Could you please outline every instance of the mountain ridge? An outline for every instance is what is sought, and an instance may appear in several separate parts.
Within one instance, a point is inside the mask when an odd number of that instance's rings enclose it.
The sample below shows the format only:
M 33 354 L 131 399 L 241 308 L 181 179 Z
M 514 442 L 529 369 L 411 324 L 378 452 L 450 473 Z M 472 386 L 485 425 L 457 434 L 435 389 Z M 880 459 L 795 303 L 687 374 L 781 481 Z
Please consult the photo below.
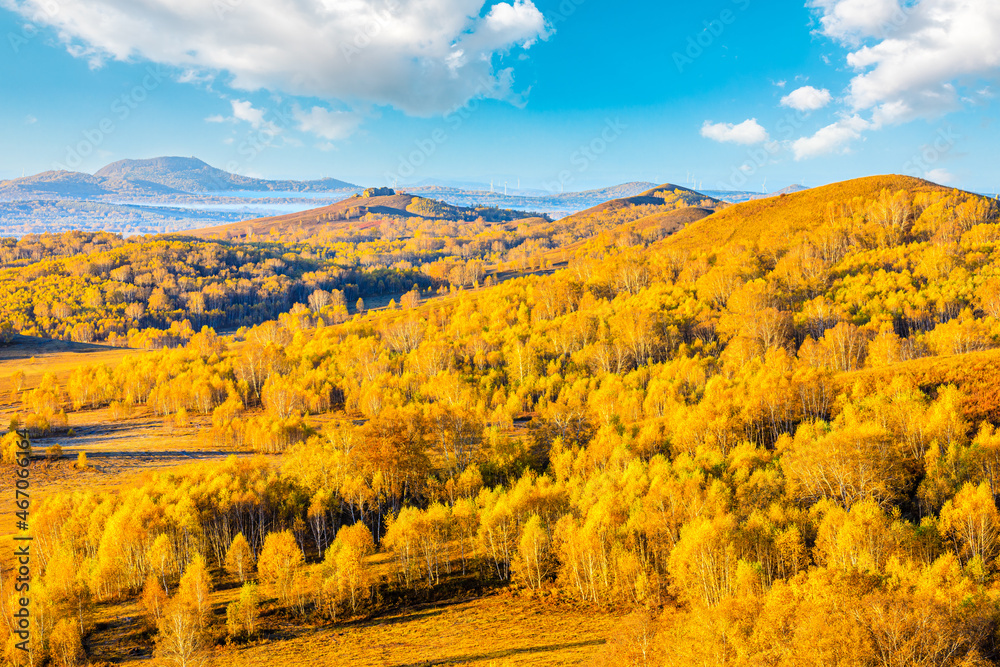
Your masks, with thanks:
M 679 250 L 702 250 L 737 243 L 765 247 L 780 246 L 799 234 L 820 227 L 830 206 L 849 205 L 860 198 L 867 202 L 874 200 L 882 191 L 937 192 L 955 190 L 920 178 L 890 174 L 862 177 L 764 198 L 759 198 L 731 205 L 716 213 L 688 226 L 662 242 L 667 247 Z
M 108 179 L 115 178 L 145 180 L 186 192 L 196 193 L 205 192 L 247 191 L 262 192 L 272 191 L 291 192 L 326 192 L 358 189 L 357 185 L 331 178 L 303 181 L 260 179 L 236 174 L 216 168 L 197 158 L 166 156 L 146 159 L 124 159 L 109 164 L 94 173 L 94 177 Z
M 91 174 L 61 170 L 42 172 L 34 175 L 0 181 L 0 198 L 25 198 L 37 196 L 67 197 L 150 196 L 221 193 L 235 191 L 262 192 L 344 192 L 361 189 L 354 184 L 331 178 L 308 181 L 258 179 L 231 173 L 211 166 L 197 158 L 162 157 L 137 160 L 127 159 L 111 163 Z
M 535 214 L 485 207 L 459 207 L 440 201 L 386 189 L 390 194 L 380 194 L 375 188 L 332 204 L 299 212 L 253 219 L 229 224 L 179 232 L 184 235 L 206 238 L 218 235 L 228 237 L 267 233 L 273 230 L 281 234 L 298 229 L 312 232 L 336 230 L 362 229 L 378 226 L 369 215 L 403 218 L 421 218 L 454 222 L 471 222 L 480 217 L 489 216 L 491 222 L 505 222 L 547 219 Z

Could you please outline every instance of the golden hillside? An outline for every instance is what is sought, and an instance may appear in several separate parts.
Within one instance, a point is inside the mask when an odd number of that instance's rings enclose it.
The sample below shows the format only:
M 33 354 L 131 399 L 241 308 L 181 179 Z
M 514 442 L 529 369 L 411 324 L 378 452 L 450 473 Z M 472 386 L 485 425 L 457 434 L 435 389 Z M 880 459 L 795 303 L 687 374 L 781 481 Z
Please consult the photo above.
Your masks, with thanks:
M 880 176 L 708 213 L 671 189 L 664 205 L 623 200 L 563 221 L 495 227 L 451 221 L 447 238 L 391 221 L 373 240 L 229 241 L 66 239 L 91 253 L 12 266 L 4 272 L 13 331 L 33 326 L 72 337 L 88 324 L 122 345 L 151 340 L 164 349 L 120 356 L 97 350 L 73 367 L 67 355 L 11 369 L 0 416 L 11 425 L 0 455 L 13 467 L 26 449 L 15 429 L 31 436 L 40 501 L 30 514 L 39 555 L 36 627 L 54 639 L 36 649 L 42 662 L 69 650 L 93 662 L 181 657 L 230 664 L 374 664 L 474 663 L 579 664 L 875 665 L 890 654 L 902 665 L 985 666 L 1000 655 L 1000 432 L 996 431 L 1000 338 L 1000 219 L 993 200 L 915 180 Z M 176 320 L 187 314 L 223 324 L 269 320 L 226 336 Z M 536 259 L 587 238 L 563 269 Z M 0 606 L 0 642 L 11 650 L 12 606 Z M 394 294 L 401 287 L 411 290 L 377 310 L 353 298 Z M 522 266 L 495 285 L 485 262 Z M 119 332 L 130 321 L 172 326 L 170 331 Z M 110 465 L 131 455 L 157 475 Z M 56 244 L 6 245 L 11 257 Z M 686 225 L 661 243 L 638 237 Z M 486 652 L 463 642 L 465 635 L 491 646 Z M 179 469 L 191 452 L 203 463 Z
M 945 192 L 950 189 L 921 179 L 906 176 L 886 175 L 855 179 L 770 198 L 753 200 L 731 206 L 674 236 L 664 244 L 669 248 L 681 250 L 709 249 L 729 244 L 756 245 L 762 248 L 781 246 L 800 233 L 815 230 L 843 209 L 862 209 L 877 199 L 881 191 L 919 193 Z
M 546 256 L 560 256 L 591 246 L 630 245 L 654 242 L 711 213 L 726 204 L 702 194 L 673 184 L 664 184 L 635 196 L 611 200 L 548 224 L 536 224 L 534 228 L 551 232 L 552 243 Z
M 191 231 L 185 231 L 182 235 L 204 238 L 235 238 L 244 237 L 249 233 L 259 235 L 272 233 L 285 234 L 292 232 L 327 232 L 340 228 L 345 230 L 377 227 L 380 220 L 386 218 L 402 219 L 421 218 L 429 220 L 473 222 L 480 218 L 489 223 L 501 223 L 525 220 L 533 222 L 543 221 L 536 214 L 482 207 L 472 208 L 452 206 L 443 202 L 403 193 L 395 193 L 390 195 L 362 196 L 356 195 L 331 205 L 284 215 L 261 218 Z

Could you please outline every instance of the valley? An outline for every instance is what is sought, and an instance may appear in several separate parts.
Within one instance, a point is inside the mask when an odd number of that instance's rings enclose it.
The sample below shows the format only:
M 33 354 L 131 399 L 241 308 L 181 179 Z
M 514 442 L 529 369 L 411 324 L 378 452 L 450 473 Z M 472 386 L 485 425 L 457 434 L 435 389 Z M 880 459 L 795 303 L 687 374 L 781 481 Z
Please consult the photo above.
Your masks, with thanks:
M 916 656 L 951 650 L 957 666 L 993 650 L 991 606 L 1000 543 L 963 525 L 1000 526 L 992 501 L 997 450 L 998 278 L 993 268 L 1000 220 L 993 200 L 908 177 L 880 175 L 733 205 L 668 183 L 559 218 L 499 208 L 464 208 L 392 189 L 370 189 L 328 206 L 170 235 L 136 237 L 80 232 L 3 240 L 4 345 L 0 354 L 0 406 L 8 462 L 15 429 L 32 439 L 33 537 L 40 563 L 34 612 L 40 620 L 32 655 L 54 659 L 69 646 L 79 663 L 120 664 L 181 659 L 236 664 L 621 664 L 643 660 L 676 666 L 720 654 L 753 665 L 771 647 L 809 631 L 818 661 L 835 654 L 844 635 L 859 654 L 881 650 L 886 632 L 903 632 Z M 20 534 L 11 513 L 0 526 L 5 544 Z M 927 643 L 922 623 L 934 623 L 940 643 Z M 951 597 L 927 597 L 927 584 Z

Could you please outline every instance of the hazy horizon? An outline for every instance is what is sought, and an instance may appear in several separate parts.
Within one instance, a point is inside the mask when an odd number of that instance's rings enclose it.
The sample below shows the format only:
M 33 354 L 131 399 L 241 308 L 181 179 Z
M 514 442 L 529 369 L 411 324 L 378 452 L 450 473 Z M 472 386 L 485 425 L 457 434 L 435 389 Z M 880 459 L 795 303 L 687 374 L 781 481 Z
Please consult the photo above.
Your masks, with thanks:
M 303 180 L 330 177 L 367 184 L 444 180 L 521 182 L 522 188 L 579 191 L 634 181 L 701 185 L 702 189 L 773 190 L 795 183 L 812 186 L 873 174 L 907 174 L 982 193 L 995 191 L 998 173 L 989 148 L 999 138 L 993 119 L 1000 9 L 984 0 L 910 2 L 831 0 L 769 4 L 732 0 L 699 4 L 669 2 L 642 7 L 639 14 L 587 0 L 437 1 L 415 7 L 396 0 L 363 0 L 347 10 L 306 4 L 288 10 L 237 1 L 149 3 L 6 0 L 0 10 L 2 116 L 9 130 L 0 141 L 0 179 L 62 167 L 89 172 L 118 159 L 173 155 L 196 156 L 214 166 L 248 176 Z

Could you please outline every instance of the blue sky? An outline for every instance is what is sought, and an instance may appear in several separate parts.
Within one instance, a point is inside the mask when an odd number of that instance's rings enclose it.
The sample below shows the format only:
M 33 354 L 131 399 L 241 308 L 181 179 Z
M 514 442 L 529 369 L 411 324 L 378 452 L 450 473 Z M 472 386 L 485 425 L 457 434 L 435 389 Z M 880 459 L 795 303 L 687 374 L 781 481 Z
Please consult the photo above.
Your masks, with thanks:
M 989 193 L 1000 185 L 994 146 L 998 145 L 994 85 L 1000 62 L 1000 11 L 992 0 L 848 0 L 613 3 L 599 0 L 195 0 L 0 0 L 0 119 L 7 130 L 0 137 L 0 178 L 62 167 L 91 172 L 115 159 L 164 155 L 197 156 L 218 167 L 255 176 L 308 179 L 330 176 L 363 184 L 410 183 L 432 177 L 570 191 L 637 180 L 699 185 L 704 189 L 776 189 L 792 183 L 814 185 L 877 173 L 906 173 Z

